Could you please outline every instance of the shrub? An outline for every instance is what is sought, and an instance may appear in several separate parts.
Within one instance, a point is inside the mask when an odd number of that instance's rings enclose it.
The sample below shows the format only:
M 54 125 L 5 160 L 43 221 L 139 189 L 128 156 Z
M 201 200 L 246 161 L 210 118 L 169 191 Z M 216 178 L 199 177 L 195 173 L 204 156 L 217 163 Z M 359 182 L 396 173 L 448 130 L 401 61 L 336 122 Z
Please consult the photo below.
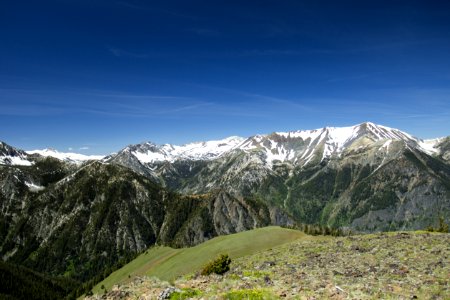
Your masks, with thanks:
M 231 291 L 227 293 L 224 295 L 224 299 L 231 300 L 237 300 L 242 299 L 253 300 L 274 299 L 275 297 L 270 293 L 266 291 L 262 290 L 255 290 L 248 289 L 244 290 L 237 290 Z
M 432 232 L 437 232 L 448 233 L 449 231 L 449 225 L 444 222 L 444 219 L 441 215 L 439 218 L 439 227 L 435 228 L 432 226 L 431 225 L 426 228 L 427 231 Z
M 205 266 L 201 272 L 201 275 L 209 275 L 213 273 L 221 275 L 230 270 L 229 266 L 231 262 L 231 260 L 227 254 L 221 254 L 218 258 L 213 261 L 212 261 Z
M 439 219 L 439 228 L 437 230 L 438 232 L 442 232 L 447 233 L 449 232 L 449 225 L 444 222 L 444 218 L 441 216 Z
M 188 288 L 187 288 L 185 289 L 184 289 L 180 292 L 175 292 L 170 295 L 170 300 L 181 300 L 193 298 L 195 296 L 201 295 L 201 292 L 197 290 Z

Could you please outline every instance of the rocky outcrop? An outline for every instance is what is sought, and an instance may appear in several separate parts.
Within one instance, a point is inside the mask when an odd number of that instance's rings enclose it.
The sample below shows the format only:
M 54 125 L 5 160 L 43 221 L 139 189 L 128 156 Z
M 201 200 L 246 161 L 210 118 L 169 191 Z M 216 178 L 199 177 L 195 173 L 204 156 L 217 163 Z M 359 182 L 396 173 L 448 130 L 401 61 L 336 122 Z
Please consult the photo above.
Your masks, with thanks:
M 255 199 L 247 198 L 236 198 L 224 191 L 215 191 L 207 196 L 196 208 L 196 209 L 182 225 L 173 237 L 166 235 L 166 226 L 173 227 L 171 223 L 164 223 L 162 227 L 160 236 L 163 243 L 167 243 L 172 240 L 171 244 L 178 247 L 185 245 L 195 245 L 205 241 L 215 236 L 230 234 L 239 232 L 259 227 L 267 226 L 272 224 L 277 225 L 288 226 L 293 224 L 292 218 L 282 211 L 274 208 L 270 209 L 263 203 Z M 180 213 L 175 216 L 179 217 Z M 174 210 L 170 210 L 172 214 Z
M 339 154 L 308 165 L 299 165 L 294 161 L 275 162 L 268 167 L 263 149 L 249 151 L 235 150 L 214 160 L 204 161 L 180 160 L 173 162 L 160 162 L 152 164 L 152 169 L 161 182 L 171 189 L 184 194 L 208 193 L 216 189 L 222 189 L 235 198 L 257 198 L 272 209 L 276 207 L 293 216 L 296 221 L 304 223 L 319 223 L 324 225 L 349 227 L 358 231 L 371 231 L 405 229 L 422 229 L 437 222 L 441 215 L 446 221 L 450 220 L 449 204 L 450 200 L 450 178 L 449 165 L 445 159 L 445 141 L 441 142 L 440 154 L 431 155 L 414 146 L 412 140 L 385 140 L 373 141 L 372 135 L 362 135 Z

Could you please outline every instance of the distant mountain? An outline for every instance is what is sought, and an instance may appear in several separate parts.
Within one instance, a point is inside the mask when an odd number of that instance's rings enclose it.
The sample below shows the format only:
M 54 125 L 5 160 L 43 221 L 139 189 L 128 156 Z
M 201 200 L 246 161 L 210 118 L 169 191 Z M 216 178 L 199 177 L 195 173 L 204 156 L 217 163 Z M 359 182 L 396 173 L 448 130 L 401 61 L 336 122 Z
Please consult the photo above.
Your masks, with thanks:
M 200 161 L 213 160 L 235 152 L 242 151 L 248 153 L 257 152 L 269 168 L 275 163 L 288 161 L 296 165 L 303 166 L 315 161 L 321 161 L 334 156 L 338 156 L 344 152 L 356 148 L 363 148 L 380 141 L 402 141 L 413 148 L 417 148 L 429 154 L 436 154 L 439 150 L 435 148 L 442 139 L 423 141 L 399 130 L 367 122 L 349 127 L 326 127 L 321 129 L 286 132 L 277 132 L 267 135 L 256 135 L 248 138 L 232 137 L 221 140 L 194 143 L 181 146 L 167 144 L 159 145 L 149 142 L 129 146 L 107 159 L 114 161 L 136 160 L 144 165 L 166 162 L 172 163 L 182 160 Z
M 205 193 L 215 189 L 223 189 L 236 196 L 256 196 L 269 205 L 284 209 L 300 222 L 326 224 L 336 226 L 348 226 L 363 231 L 423 228 L 431 223 L 437 222 L 437 214 L 450 218 L 450 199 L 448 195 L 450 178 L 448 161 L 449 155 L 449 139 L 421 140 L 399 130 L 368 122 L 348 127 L 326 127 L 321 129 L 286 132 L 277 132 L 267 135 L 257 135 L 244 139 L 234 137 L 223 141 L 195 143 L 195 155 L 184 155 L 183 151 L 170 152 L 165 149 L 190 149 L 186 146 L 157 145 L 148 143 L 129 146 L 112 156 L 105 158 L 107 162 L 120 164 L 130 168 L 173 190 L 186 194 Z
M 191 143 L 180 146 L 167 144 L 161 145 L 157 145 L 150 142 L 129 146 L 120 152 L 123 152 L 135 156 L 141 163 L 148 163 L 166 161 L 172 162 L 179 159 L 192 160 L 210 160 L 215 159 L 228 152 L 236 148 L 244 139 L 240 137 L 230 137 L 222 140 Z
M 29 158 L 28 154 L 24 151 L 13 147 L 3 142 L 0 142 L 0 164 L 7 165 L 31 165 L 32 163 Z
M 105 156 L 93 155 L 86 155 L 75 153 L 69 153 L 59 152 L 54 149 L 50 149 L 36 150 L 26 151 L 15 148 L 3 142 L 0 142 L 0 165 L 16 165 L 29 166 L 33 164 L 36 158 L 43 157 L 51 157 L 70 163 L 78 164 L 79 165 L 87 161 L 92 160 L 100 160 Z
M 280 210 L 268 207 L 256 199 L 233 197 L 224 191 L 218 190 L 203 195 L 183 196 L 163 188 L 146 177 L 138 174 L 125 167 L 100 161 L 92 161 L 78 165 L 51 157 L 39 157 L 30 165 L 0 165 L 0 255 L 4 261 L 20 264 L 46 274 L 61 275 L 81 281 L 89 280 L 127 258 L 143 251 L 156 243 L 178 247 L 197 244 L 218 235 L 233 233 L 272 224 L 292 224 L 291 219 Z
M 399 130 L 371 123 L 364 123 L 353 126 L 338 128 L 330 127 L 306 131 L 278 132 L 246 138 L 232 137 L 223 140 L 193 143 L 181 146 L 146 143 L 131 145 L 116 153 L 103 158 L 64 153 L 48 150 L 26 152 L 3 143 L 0 144 L 0 255 L 4 261 L 20 264 L 46 274 L 63 275 L 82 281 L 98 276 L 118 263 L 144 250 L 155 243 L 179 247 L 197 244 L 218 235 L 227 234 L 268 225 L 287 225 L 296 222 L 343 227 L 365 232 L 404 229 L 422 229 L 436 224 L 441 216 L 448 224 L 450 220 L 450 137 L 424 141 Z
M 53 157 L 70 163 L 81 164 L 84 162 L 91 160 L 99 160 L 103 158 L 105 156 L 95 155 L 86 155 L 75 153 L 68 153 L 60 152 L 54 149 L 52 149 L 46 148 L 48 149 L 26 151 L 26 153 L 31 154 L 37 154 L 44 157 Z

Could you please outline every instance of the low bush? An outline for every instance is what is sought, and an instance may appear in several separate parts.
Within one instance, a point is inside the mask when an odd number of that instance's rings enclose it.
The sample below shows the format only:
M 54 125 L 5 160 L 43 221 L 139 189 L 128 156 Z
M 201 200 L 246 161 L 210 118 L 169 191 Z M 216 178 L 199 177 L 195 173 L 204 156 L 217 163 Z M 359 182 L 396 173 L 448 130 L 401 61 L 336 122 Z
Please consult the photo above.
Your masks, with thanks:
M 267 291 L 259 290 L 245 289 L 247 290 L 237 290 L 231 291 L 227 293 L 224 295 L 224 299 L 231 300 L 240 300 L 238 299 L 255 300 L 276 299 L 276 297 Z
M 221 275 L 225 273 L 230 270 L 230 266 L 231 260 L 227 254 L 221 254 L 218 258 L 213 261 L 212 261 L 205 266 L 201 272 L 201 275 L 209 275 L 213 273 L 220 275 Z
M 184 289 L 180 292 L 175 292 L 170 295 L 170 300 L 181 300 L 190 299 L 195 296 L 201 295 L 201 292 L 197 290 L 189 288 L 185 288 L 187 289 Z
M 439 227 L 434 228 L 432 225 L 428 226 L 426 230 L 430 232 L 437 232 L 448 233 L 449 231 L 449 225 L 444 222 L 444 218 L 441 216 L 439 219 Z

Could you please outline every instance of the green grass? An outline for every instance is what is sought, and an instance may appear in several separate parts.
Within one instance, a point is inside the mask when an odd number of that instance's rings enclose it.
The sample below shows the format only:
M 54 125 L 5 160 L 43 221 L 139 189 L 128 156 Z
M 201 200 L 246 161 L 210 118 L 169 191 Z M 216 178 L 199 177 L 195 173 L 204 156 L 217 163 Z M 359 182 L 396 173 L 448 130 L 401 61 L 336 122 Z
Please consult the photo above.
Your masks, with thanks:
M 302 232 L 284 228 L 271 226 L 224 236 L 217 237 L 194 247 L 189 248 L 175 249 L 168 247 L 157 246 L 153 247 L 122 268 L 114 272 L 108 277 L 94 287 L 93 293 L 101 293 L 100 285 L 104 285 L 107 290 L 111 290 L 112 285 L 129 282 L 134 276 L 154 276 L 164 280 L 173 280 L 180 276 L 198 271 L 207 263 L 222 253 L 228 254 L 232 259 L 245 256 L 283 244 L 300 239 L 310 239 L 311 237 L 306 235 Z
M 231 300 L 239 300 L 243 299 L 250 300 L 260 300 L 273 299 L 277 299 L 279 298 L 274 296 L 274 295 L 267 291 L 261 290 L 253 290 L 247 289 L 249 290 L 238 290 L 227 292 L 227 293 L 223 295 L 224 299 Z

